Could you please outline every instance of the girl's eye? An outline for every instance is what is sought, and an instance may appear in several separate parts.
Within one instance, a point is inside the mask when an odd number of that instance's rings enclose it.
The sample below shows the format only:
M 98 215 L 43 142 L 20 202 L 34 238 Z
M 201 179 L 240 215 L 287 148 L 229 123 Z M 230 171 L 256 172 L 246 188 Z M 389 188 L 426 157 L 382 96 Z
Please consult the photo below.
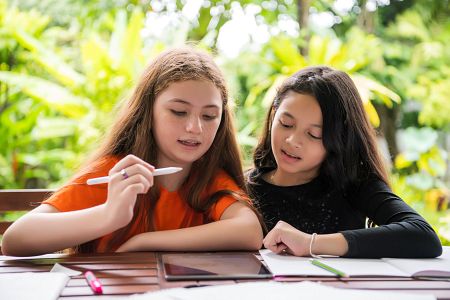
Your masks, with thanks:
M 215 115 L 203 115 L 204 120 L 208 121 L 216 119 L 218 117 Z
M 310 133 L 308 133 L 310 137 L 313 137 L 311 138 L 319 140 L 322 138 L 320 136 L 316 136 Z
M 283 123 L 280 119 L 279 122 L 282 127 L 288 128 L 292 128 L 294 126 L 286 123 Z
M 175 115 L 178 116 L 185 116 L 186 114 L 186 112 L 184 111 L 179 111 L 171 109 L 170 111 Z

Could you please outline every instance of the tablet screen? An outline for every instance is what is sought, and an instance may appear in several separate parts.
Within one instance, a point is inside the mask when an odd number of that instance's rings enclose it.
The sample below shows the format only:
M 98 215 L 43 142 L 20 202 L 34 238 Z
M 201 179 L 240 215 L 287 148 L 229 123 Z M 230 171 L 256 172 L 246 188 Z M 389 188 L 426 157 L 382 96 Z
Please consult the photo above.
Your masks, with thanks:
M 204 279 L 229 279 L 252 278 L 271 278 L 272 274 L 268 270 L 252 253 L 230 252 L 218 252 L 216 253 L 179 253 L 161 254 L 160 258 L 163 268 L 166 280 L 181 280 Z

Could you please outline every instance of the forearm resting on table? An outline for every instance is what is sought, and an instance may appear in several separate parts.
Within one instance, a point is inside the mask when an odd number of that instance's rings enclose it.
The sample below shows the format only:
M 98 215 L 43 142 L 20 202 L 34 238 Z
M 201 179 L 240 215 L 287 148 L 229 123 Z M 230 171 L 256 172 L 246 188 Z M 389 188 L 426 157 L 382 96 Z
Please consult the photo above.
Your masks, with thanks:
M 333 234 L 325 234 L 317 235 L 313 243 L 312 247 L 311 252 L 316 255 L 332 255 L 341 256 L 345 255 L 348 251 L 348 245 L 347 241 L 344 236 L 340 233 L 335 233 Z
M 249 208 L 242 208 L 237 217 L 226 219 L 222 219 L 218 221 L 198 226 L 187 228 L 173 230 L 159 231 L 144 233 L 136 237 L 136 244 L 131 251 L 150 251 L 154 250 L 177 251 L 205 251 L 228 250 L 257 250 L 261 248 L 263 236 L 262 229 L 256 216 Z
M 4 255 L 27 256 L 49 253 L 71 247 L 86 242 L 116 230 L 109 225 L 108 217 L 105 215 L 103 205 L 81 210 L 69 212 L 59 212 L 50 206 L 44 204 L 34 210 L 18 220 L 10 226 L 3 236 L 2 245 L 2 251 Z

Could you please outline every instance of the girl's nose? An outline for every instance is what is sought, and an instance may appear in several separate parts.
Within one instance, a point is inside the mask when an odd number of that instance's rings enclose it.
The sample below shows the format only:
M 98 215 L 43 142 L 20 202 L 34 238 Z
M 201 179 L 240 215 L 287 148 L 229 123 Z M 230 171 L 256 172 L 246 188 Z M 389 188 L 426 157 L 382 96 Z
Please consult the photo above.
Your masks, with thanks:
M 294 135 L 290 135 L 286 138 L 286 142 L 292 146 L 292 147 L 296 148 L 300 148 L 302 147 L 302 143 L 300 138 L 298 138 Z
M 200 118 L 195 117 L 191 117 L 187 122 L 186 127 L 186 131 L 190 133 L 199 134 L 202 132 L 202 124 Z

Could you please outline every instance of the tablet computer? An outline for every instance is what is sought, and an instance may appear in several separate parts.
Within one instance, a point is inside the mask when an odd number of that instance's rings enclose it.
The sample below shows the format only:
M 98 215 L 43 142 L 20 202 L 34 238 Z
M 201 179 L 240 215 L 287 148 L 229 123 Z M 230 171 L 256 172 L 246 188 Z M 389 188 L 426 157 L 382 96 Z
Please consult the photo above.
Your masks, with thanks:
M 268 278 L 273 278 L 270 272 L 254 254 L 243 252 L 197 252 L 195 253 L 165 253 L 159 255 L 160 265 L 163 269 L 165 279 L 169 281 L 172 280 L 201 280 L 234 279 L 245 279 Z

